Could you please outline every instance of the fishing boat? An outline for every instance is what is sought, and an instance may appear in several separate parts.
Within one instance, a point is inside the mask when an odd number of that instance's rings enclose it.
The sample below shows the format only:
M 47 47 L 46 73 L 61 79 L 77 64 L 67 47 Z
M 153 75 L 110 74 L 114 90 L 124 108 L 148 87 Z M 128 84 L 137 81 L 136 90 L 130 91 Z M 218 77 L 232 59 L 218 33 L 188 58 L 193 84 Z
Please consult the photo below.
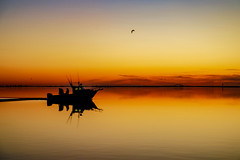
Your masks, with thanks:
M 47 94 L 47 97 L 48 103 L 53 103 L 51 104 L 58 103 L 70 102 L 87 101 L 92 100 L 92 99 L 99 90 L 103 90 L 101 89 L 85 89 L 82 84 L 78 82 L 78 85 L 73 85 L 72 81 L 69 81 L 70 86 L 72 89 L 72 93 L 69 93 L 69 89 L 67 88 L 66 92 L 64 94 L 64 90 L 61 88 L 59 88 L 59 95 L 54 95 L 50 93 Z

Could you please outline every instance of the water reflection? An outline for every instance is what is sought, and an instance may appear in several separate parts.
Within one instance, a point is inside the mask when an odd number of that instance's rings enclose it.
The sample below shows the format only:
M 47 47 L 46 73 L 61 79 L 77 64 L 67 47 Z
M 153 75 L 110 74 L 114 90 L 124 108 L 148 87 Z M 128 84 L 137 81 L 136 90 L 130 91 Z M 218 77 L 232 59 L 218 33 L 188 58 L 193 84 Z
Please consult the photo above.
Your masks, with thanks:
M 176 159 L 182 160 L 189 159 L 240 159 L 240 155 L 239 151 L 240 145 L 240 88 L 125 88 L 106 88 L 94 97 L 93 102 L 69 103 L 51 103 L 44 100 L 16 101 L 0 103 L 0 159 L 11 159 L 15 160 L 36 159 L 57 159 L 86 159 L 90 160 L 101 159 L 107 160 L 136 159 L 148 160 L 151 159 L 165 159 L 169 160 Z M 5 99 L 15 97 L 23 97 L 28 98 L 41 97 L 45 97 L 48 92 L 56 94 L 57 88 L 13 88 L 0 88 L 0 97 Z M 82 116 L 68 125 L 68 118 L 76 118 Z M 104 112 L 100 113 L 92 111 L 102 111 L 98 107 L 104 107 Z
M 81 116 L 82 116 L 84 111 L 87 110 L 94 111 L 98 111 L 100 112 L 104 110 L 99 108 L 98 108 L 94 102 L 93 103 L 92 99 L 85 100 L 65 101 L 52 101 L 51 99 L 43 98 L 0 98 L 0 102 L 11 102 L 24 101 L 41 100 L 46 100 L 47 102 L 47 106 L 51 106 L 57 104 L 59 106 L 59 110 L 57 111 L 63 111 L 65 107 L 68 112 L 71 107 L 72 109 L 69 117 L 72 117 L 73 114 L 77 114 L 79 118 Z
M 70 112 L 70 116 L 71 118 L 73 114 L 77 114 L 79 118 L 81 116 L 82 116 L 84 111 L 86 110 L 97 111 L 103 111 L 103 110 L 97 107 L 95 103 L 91 100 L 72 101 L 60 102 L 56 102 L 49 100 L 47 100 L 47 106 L 52 106 L 54 104 L 58 104 L 59 106 L 59 111 L 63 111 L 66 106 L 66 110 L 69 111 L 70 106 L 72 109 L 71 114 Z

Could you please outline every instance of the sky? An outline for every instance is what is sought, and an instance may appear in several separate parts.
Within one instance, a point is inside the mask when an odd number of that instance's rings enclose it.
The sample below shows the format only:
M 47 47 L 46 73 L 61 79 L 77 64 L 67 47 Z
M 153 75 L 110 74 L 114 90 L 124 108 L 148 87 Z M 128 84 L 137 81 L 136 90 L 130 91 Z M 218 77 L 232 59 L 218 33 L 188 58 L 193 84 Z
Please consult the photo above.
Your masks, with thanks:
M 84 84 L 133 85 L 151 85 L 174 84 L 204 85 L 209 84 L 213 85 L 226 84 L 240 84 L 240 1 L 236 0 L 123 0 L 52 0 L 1 0 L 0 7 L 0 85 L 48 85 L 67 84 L 66 75 L 77 81 L 78 77 Z M 136 30 L 133 34 L 129 33 L 132 29 Z

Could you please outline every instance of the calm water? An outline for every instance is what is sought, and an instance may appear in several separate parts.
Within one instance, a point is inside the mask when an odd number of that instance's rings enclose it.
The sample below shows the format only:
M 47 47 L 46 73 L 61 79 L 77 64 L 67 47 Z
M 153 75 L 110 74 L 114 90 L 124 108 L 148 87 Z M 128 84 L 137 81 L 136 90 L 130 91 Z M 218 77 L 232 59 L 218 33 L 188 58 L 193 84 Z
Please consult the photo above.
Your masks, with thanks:
M 81 114 L 75 113 L 70 117 L 72 110 L 72 105 L 67 112 L 66 107 L 61 112 L 58 105 L 47 106 L 47 102 L 42 100 L 7 102 L 0 102 L 0 159 L 42 159 L 88 159 L 92 160 L 101 159 L 140 159 L 138 160 L 162 159 L 240 159 L 240 89 L 202 88 L 188 88 L 184 89 L 176 88 L 106 88 L 98 93 L 94 98 L 94 102 L 97 107 L 103 110 L 86 110 Z M 0 88 L 0 98 L 23 97 L 46 97 L 47 92 L 57 93 L 57 88 Z

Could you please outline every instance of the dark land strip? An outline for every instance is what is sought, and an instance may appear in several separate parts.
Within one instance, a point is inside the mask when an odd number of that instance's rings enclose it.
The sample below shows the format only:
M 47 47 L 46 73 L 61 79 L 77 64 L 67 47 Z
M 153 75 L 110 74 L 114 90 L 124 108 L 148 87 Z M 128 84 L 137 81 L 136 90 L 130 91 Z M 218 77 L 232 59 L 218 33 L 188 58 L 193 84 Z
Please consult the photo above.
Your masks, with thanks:
M 139 87 L 139 88 L 143 87 L 157 87 L 174 88 L 191 88 L 189 87 L 195 88 L 193 87 L 200 88 L 240 88 L 240 86 L 213 86 L 209 85 L 203 86 L 192 86 L 176 85 L 87 85 L 82 87 L 90 87 L 107 88 L 112 88 L 127 87 L 131 88 L 132 87 L 136 87 L 134 88 Z M 16 86 L 16 88 L 21 87 L 71 87 L 67 85 L 65 85 L 67 86 L 63 85 L 45 86 L 38 86 L 22 85 L 7 85 L 5 86 L 4 85 L 0 86 L 0 87 L 4 88 L 3 87 L 15 88 Z

